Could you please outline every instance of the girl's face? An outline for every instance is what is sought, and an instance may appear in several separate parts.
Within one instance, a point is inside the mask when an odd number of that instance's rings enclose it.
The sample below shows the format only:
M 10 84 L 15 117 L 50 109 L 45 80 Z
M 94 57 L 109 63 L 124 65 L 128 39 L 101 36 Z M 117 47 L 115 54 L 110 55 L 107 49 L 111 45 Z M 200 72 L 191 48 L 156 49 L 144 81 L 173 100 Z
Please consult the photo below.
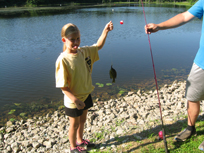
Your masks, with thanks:
M 62 40 L 65 44 L 67 49 L 66 50 L 70 53 L 76 53 L 78 48 L 80 44 L 80 33 L 78 32 L 73 33 L 71 34 L 66 37 L 62 38 Z M 63 40 L 64 38 L 64 42 Z

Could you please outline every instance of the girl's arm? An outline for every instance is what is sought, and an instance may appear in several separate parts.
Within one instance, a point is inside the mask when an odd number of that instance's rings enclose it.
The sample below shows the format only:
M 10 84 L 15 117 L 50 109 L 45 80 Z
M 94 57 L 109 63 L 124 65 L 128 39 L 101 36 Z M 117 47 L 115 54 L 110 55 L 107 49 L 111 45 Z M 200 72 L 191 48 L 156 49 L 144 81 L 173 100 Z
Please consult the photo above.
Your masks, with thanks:
M 195 16 L 190 13 L 187 11 L 179 14 L 178 14 L 175 16 L 171 18 L 170 19 L 158 24 L 151 23 L 146 25 L 145 28 L 145 32 L 148 34 L 152 34 L 150 33 L 156 32 L 160 30 L 164 30 L 172 28 L 175 28 L 180 26 L 188 22 L 194 18 Z
M 64 94 L 70 98 L 72 102 L 73 101 L 74 102 L 78 110 L 83 109 L 85 106 L 84 102 L 81 101 L 74 96 L 68 87 L 64 87 L 60 89 L 64 92 Z
M 107 23 L 102 33 L 97 42 L 98 50 L 102 49 L 105 43 L 108 32 L 113 30 L 113 24 L 111 20 L 109 23 Z

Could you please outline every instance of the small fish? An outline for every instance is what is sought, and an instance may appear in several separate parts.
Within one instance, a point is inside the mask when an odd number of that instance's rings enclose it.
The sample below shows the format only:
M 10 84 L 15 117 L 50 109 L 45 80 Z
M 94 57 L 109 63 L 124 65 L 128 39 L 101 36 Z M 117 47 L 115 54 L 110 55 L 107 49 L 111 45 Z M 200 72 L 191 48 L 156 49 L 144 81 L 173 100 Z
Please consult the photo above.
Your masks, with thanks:
M 114 79 L 112 81 L 112 83 L 115 83 L 115 79 L 117 76 L 117 72 L 116 71 L 112 66 L 111 64 L 111 68 L 109 72 L 110 78 L 110 79 Z

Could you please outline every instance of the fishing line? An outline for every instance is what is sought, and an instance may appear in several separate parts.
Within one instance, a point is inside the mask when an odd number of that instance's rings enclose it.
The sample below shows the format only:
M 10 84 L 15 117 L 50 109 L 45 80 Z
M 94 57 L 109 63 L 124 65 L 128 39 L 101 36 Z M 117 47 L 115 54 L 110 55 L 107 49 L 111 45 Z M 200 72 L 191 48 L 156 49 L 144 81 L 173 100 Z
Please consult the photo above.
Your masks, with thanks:
M 111 61 L 111 65 L 113 65 L 112 56 L 113 56 L 112 53 L 112 49 L 110 53 Z
M 162 116 L 161 105 L 159 96 L 158 87 L 156 74 L 154 62 L 153 58 L 152 49 L 151 45 L 150 40 L 149 34 L 146 35 L 148 35 L 148 39 L 150 50 L 151 55 L 152 63 L 154 74 L 154 78 L 155 80 L 157 93 L 160 110 L 160 112 L 162 127 L 163 137 L 165 149 L 165 152 L 168 153 L 168 149 L 166 140 L 164 127 L 163 122 Z M 143 2 L 142 0 L 141 0 L 143 11 L 145 21 L 145 25 L 147 25 L 147 23 L 144 9 Z

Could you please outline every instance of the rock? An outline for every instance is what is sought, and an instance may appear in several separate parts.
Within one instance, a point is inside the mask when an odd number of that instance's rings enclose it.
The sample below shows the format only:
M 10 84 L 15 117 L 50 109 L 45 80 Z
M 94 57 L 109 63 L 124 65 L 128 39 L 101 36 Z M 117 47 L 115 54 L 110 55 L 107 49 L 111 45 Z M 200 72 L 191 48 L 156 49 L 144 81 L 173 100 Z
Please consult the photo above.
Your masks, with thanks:
M 33 142 L 32 144 L 33 148 L 39 148 L 40 147 L 40 143 L 38 142 Z
M 14 124 L 10 121 L 9 121 L 6 123 L 7 127 L 8 127 Z
M 6 132 L 9 133 L 15 130 L 14 127 L 8 127 L 7 129 L 6 127 Z

